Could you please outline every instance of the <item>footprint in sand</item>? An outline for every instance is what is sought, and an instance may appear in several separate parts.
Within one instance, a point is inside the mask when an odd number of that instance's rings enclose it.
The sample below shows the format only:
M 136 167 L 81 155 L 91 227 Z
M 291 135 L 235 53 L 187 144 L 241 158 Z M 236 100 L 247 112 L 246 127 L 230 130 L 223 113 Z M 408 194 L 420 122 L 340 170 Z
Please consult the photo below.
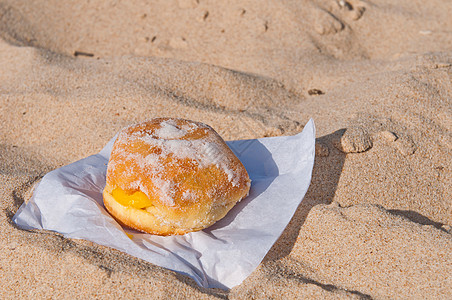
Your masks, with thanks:
M 363 15 L 366 9 L 363 2 L 361 1 L 348 1 L 340 0 L 337 2 L 340 8 L 340 9 L 345 11 L 345 17 L 346 17 L 355 21 L 360 19 Z
M 397 140 L 397 136 L 396 134 L 392 132 L 387 130 L 383 130 L 377 134 L 377 137 L 382 139 L 383 140 L 387 142 L 393 142 Z
M 395 133 L 388 130 L 384 130 L 379 132 L 374 136 L 390 144 L 398 150 L 402 155 L 407 156 L 414 154 L 417 149 L 417 147 L 413 140 L 410 136 L 404 135 L 400 136 L 400 137 Z
M 317 33 L 321 35 L 335 34 L 341 31 L 345 28 L 345 25 L 335 16 L 329 12 L 319 8 L 320 9 L 316 9 L 315 15 L 314 28 Z
M 393 143 L 396 148 L 402 155 L 407 156 L 414 154 L 417 149 L 417 147 L 411 137 L 407 136 L 403 136 L 399 138 Z

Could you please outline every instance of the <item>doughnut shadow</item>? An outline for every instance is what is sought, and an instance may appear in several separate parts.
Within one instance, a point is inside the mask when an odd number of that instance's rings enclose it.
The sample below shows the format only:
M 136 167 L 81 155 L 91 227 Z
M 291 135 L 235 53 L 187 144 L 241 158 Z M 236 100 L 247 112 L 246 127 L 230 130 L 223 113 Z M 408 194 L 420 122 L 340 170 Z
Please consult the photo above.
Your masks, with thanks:
M 236 204 L 228 213 L 225 217 L 203 231 L 207 232 L 224 227 L 229 225 L 244 208 L 267 189 L 279 174 L 279 170 L 274 160 L 270 151 L 257 139 L 247 140 L 230 141 L 226 142 L 229 147 L 240 160 L 245 167 L 251 180 L 251 186 L 249 195 Z

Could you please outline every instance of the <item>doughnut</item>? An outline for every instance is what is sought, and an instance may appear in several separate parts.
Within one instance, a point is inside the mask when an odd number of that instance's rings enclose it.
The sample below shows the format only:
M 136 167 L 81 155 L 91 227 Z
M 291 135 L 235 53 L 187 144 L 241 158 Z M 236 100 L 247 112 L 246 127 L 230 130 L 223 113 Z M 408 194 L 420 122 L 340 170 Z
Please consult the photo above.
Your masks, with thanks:
M 106 183 L 103 193 L 103 199 L 106 210 L 121 224 L 143 232 L 158 235 L 179 235 L 207 228 L 224 217 L 235 204 L 248 195 L 251 181 L 244 166 L 214 129 L 207 125 L 199 122 L 174 118 L 156 118 L 145 122 L 129 126 L 120 131 L 113 145 L 107 168 Z

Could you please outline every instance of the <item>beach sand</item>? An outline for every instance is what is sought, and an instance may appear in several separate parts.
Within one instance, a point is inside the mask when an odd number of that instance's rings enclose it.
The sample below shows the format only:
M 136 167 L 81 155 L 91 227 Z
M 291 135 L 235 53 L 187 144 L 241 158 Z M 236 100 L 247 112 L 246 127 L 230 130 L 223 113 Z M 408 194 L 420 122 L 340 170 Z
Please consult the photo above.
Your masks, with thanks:
M 452 299 L 452 17 L 452 2 L 447 0 L 421 1 L 332 1 L 206 1 L 202 0 L 156 1 L 33 1 L 0 1 L 0 298 L 105 298 L 276 299 L 303 298 Z M 56 233 L 19 230 L 11 220 L 20 205 L 29 198 L 34 185 L 47 172 L 98 152 L 123 126 L 158 116 L 187 118 L 207 123 L 227 140 L 294 134 L 312 117 L 317 127 L 316 159 L 310 188 L 287 228 L 259 266 L 242 284 L 228 291 L 199 288 L 192 279 L 113 250 L 86 241 L 67 239 Z

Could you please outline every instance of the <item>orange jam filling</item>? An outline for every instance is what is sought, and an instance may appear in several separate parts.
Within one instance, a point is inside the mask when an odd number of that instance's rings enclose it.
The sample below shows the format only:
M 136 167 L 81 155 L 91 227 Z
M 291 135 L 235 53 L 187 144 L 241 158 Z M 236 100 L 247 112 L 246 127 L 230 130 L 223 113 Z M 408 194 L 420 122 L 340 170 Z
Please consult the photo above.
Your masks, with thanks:
M 117 188 L 112 191 L 112 195 L 115 200 L 119 203 L 124 206 L 130 206 L 138 209 L 142 209 L 153 205 L 150 199 L 143 192 L 139 191 L 133 192 L 134 193 L 129 193 L 125 191 L 120 188 Z

